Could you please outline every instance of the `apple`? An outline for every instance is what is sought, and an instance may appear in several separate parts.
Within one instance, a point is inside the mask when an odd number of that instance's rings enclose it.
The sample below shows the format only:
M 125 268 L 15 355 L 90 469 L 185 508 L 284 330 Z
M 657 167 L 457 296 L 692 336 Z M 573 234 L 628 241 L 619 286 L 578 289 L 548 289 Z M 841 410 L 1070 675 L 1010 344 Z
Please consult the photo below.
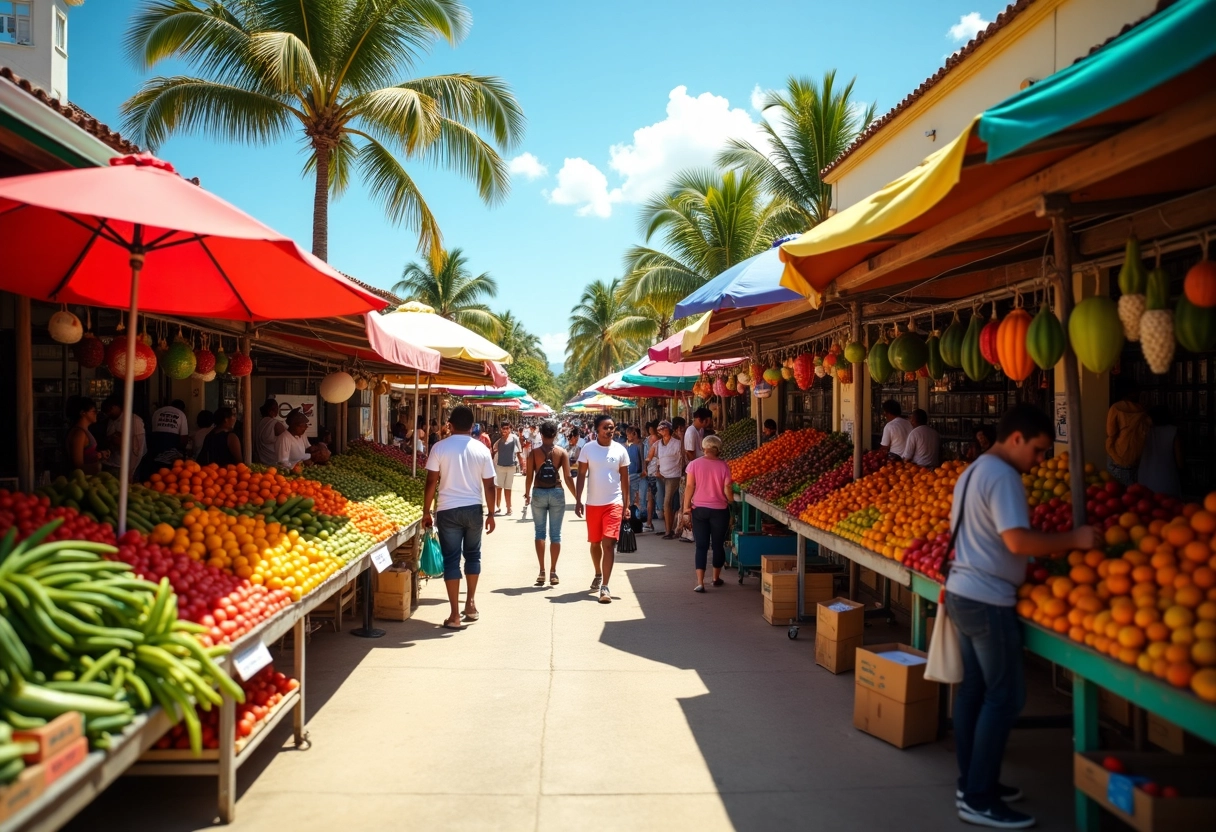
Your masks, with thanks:
M 1110 772 L 1123 774 L 1126 773 L 1126 769 L 1122 761 L 1116 757 L 1108 755 L 1102 761 L 1102 767 Z

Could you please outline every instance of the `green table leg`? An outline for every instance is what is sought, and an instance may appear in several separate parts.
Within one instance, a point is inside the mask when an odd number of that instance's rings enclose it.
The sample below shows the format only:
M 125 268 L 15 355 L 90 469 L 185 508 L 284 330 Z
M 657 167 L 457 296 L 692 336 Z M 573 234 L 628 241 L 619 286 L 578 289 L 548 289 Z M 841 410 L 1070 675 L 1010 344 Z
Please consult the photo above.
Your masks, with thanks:
M 918 650 L 927 651 L 926 622 L 927 601 L 918 595 L 914 595 L 912 605 L 911 638 L 913 647 Z
M 1100 738 L 1098 728 L 1098 687 L 1081 676 L 1074 675 L 1073 683 L 1074 735 L 1074 747 L 1077 752 L 1086 752 L 1098 749 L 1100 745 Z M 1097 832 L 1100 825 L 1100 807 L 1080 790 L 1075 790 L 1076 828 L 1084 832 Z

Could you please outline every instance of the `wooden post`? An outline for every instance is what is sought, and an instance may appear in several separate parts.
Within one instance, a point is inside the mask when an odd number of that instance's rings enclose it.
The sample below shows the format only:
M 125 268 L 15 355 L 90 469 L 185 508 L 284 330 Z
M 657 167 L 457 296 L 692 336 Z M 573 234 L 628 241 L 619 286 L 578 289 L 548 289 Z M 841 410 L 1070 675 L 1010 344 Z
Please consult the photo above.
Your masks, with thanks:
M 1086 498 L 1084 445 L 1081 412 L 1081 395 L 1078 363 L 1070 341 L 1066 340 L 1064 366 L 1071 499 L 1074 529 L 1086 523 Z M 1043 212 L 1051 217 L 1056 275 L 1060 300 L 1057 313 L 1066 332 L 1074 304 L 1074 292 L 1071 262 L 1071 241 L 1064 209 L 1055 208 Z
M 867 385 L 862 382 L 865 370 L 862 362 L 854 362 L 852 366 L 854 390 L 853 395 L 853 432 L 854 480 L 859 480 L 862 476 L 863 447 L 862 430 L 864 411 L 863 395 Z M 854 301 L 850 309 L 851 339 L 855 342 L 861 342 L 861 301 Z
M 241 441 L 246 463 L 251 464 L 256 461 L 252 442 L 253 436 L 253 428 L 252 373 L 242 378 L 240 393 L 243 413 L 242 420 L 243 425 Z M 240 336 L 240 351 L 247 357 L 251 358 L 251 340 L 248 334 Z M 247 331 L 252 328 L 247 323 Z
M 35 486 L 34 455 L 34 434 L 32 376 L 32 343 L 31 302 L 29 296 L 15 295 L 15 345 L 17 417 L 16 421 L 17 443 L 17 469 L 20 488 L 24 491 L 31 491 Z

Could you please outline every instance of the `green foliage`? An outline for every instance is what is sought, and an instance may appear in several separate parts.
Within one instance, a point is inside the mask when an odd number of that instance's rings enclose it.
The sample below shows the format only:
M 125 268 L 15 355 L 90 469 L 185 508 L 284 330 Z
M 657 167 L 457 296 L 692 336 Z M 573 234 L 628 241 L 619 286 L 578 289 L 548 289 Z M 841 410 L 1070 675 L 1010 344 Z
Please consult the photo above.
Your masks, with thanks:
M 615 279 L 609 282 L 597 279 L 588 285 L 571 313 L 566 369 L 573 380 L 585 381 L 584 386 L 630 363 L 651 343 L 656 331 L 654 320 L 637 312 L 633 305 L 622 296 L 620 280 Z
M 521 358 L 516 357 L 514 361 L 506 367 L 510 380 L 527 390 L 532 397 L 555 408 L 562 403 L 555 378 L 545 362 L 533 356 L 525 356 Z
M 395 284 L 392 291 L 411 301 L 417 301 L 428 305 L 441 317 L 451 320 L 492 340 L 499 337 L 501 326 L 500 321 L 482 300 L 496 297 L 498 289 L 497 282 L 487 272 L 472 277 L 461 248 L 455 248 L 448 252 L 440 252 L 438 262 L 409 263 L 404 269 L 402 279 Z

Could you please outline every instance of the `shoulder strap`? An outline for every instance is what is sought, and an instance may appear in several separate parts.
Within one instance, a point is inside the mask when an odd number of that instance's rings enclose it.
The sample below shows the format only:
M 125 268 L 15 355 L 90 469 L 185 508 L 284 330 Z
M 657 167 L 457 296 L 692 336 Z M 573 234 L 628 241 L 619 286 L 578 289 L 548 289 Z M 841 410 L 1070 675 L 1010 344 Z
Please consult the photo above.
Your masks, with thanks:
M 954 550 L 957 538 L 965 519 L 965 511 L 966 499 L 970 484 L 970 477 L 969 475 L 964 485 L 959 507 L 958 520 L 951 532 L 950 539 L 947 548 L 947 558 L 943 564 L 941 571 L 943 578 L 943 586 L 948 577 L 953 561 L 949 557 L 950 553 Z M 964 476 L 968 473 L 964 471 Z

